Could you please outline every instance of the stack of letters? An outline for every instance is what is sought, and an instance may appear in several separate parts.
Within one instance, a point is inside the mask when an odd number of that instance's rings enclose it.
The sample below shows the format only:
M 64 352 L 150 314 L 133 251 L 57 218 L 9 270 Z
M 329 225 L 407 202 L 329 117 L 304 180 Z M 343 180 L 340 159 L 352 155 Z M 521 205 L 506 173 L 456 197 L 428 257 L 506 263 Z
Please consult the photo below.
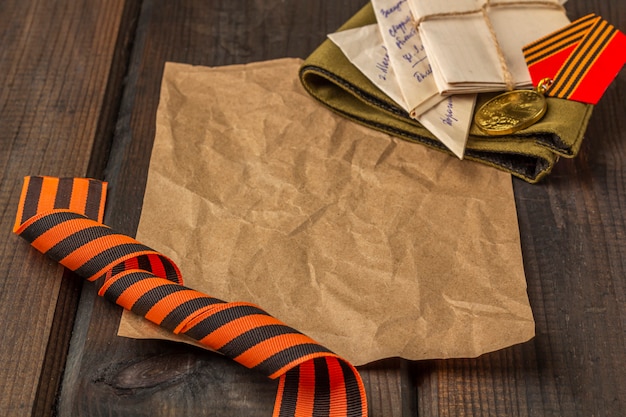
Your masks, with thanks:
M 531 0 L 449 0 L 440 2 L 428 0 L 371 0 L 378 23 L 329 35 L 330 39 L 339 47 L 350 61 L 379 88 L 426 128 L 459 158 L 463 158 L 474 111 L 477 93 L 499 91 L 515 88 L 532 88 L 532 82 L 522 51 L 525 45 L 567 25 L 569 21 L 562 5 L 566 0 L 535 1 Z

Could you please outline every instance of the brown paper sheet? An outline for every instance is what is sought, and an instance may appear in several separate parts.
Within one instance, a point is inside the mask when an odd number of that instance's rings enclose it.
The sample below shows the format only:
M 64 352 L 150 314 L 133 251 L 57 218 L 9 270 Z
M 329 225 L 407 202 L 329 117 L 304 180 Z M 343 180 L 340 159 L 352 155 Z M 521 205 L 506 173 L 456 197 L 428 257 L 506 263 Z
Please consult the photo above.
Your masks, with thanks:
M 168 63 L 165 68 L 157 117 L 157 129 L 137 239 L 171 257 L 181 269 L 187 286 L 227 301 L 251 301 L 357 365 L 388 357 L 413 359 L 472 357 L 528 340 L 534 336 L 534 323 L 526 292 L 517 221 L 510 174 L 457 158 L 365 128 L 336 115 L 306 95 L 297 77 L 300 59 L 283 59 L 259 63 L 213 68 Z M 127 312 L 123 315 L 119 335 L 143 338 L 171 338 L 169 334 Z

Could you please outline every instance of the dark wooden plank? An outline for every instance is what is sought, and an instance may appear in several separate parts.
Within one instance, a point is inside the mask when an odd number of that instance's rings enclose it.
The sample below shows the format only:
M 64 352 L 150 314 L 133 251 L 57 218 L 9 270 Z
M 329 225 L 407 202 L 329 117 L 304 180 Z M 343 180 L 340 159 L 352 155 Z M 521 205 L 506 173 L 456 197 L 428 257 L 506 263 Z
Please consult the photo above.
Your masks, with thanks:
M 5 0 L 0 3 L 0 73 L 2 79 L 0 93 L 0 168 L 1 233 L 4 238 L 0 252 L 0 315 L 4 318 L 0 332 L 0 416 L 51 415 L 62 373 L 78 299 L 81 282 L 69 276 L 62 280 L 63 269 L 37 254 L 11 233 L 22 180 L 25 175 L 101 176 L 111 136 L 111 115 L 116 114 L 116 90 L 122 82 L 120 64 L 124 67 L 119 29 L 125 21 L 125 1 L 78 1 L 69 0 L 39 1 Z
M 398 417 L 416 416 L 416 393 L 415 386 L 410 376 L 410 371 L 409 362 L 405 360 L 397 358 L 390 358 L 366 365 L 359 368 L 368 397 L 369 412 L 371 416 Z
M 110 186 L 106 218 L 108 224 L 125 233 L 134 234 L 138 223 L 155 129 L 155 118 L 163 66 L 166 60 L 211 66 L 251 62 L 290 56 L 304 58 L 320 44 L 328 33 L 333 31 L 366 3 L 362 0 L 342 1 L 259 1 L 147 0 L 143 3 L 121 111 L 106 173 Z M 59 415 L 120 416 L 240 415 L 251 416 L 270 416 L 277 384 L 219 356 L 197 349 L 162 341 L 139 341 L 115 337 L 120 310 L 96 297 L 92 286 L 86 286 L 82 295 L 60 401 Z M 368 367 L 363 373 L 372 405 L 372 416 L 394 416 L 409 415 L 414 395 L 404 395 L 408 388 L 408 367 L 400 361 L 389 361 Z
M 537 336 L 531 342 L 475 359 L 427 362 L 416 366 L 416 380 L 420 416 L 626 416 L 626 345 L 625 341 L 626 295 L 626 221 L 624 215 L 626 204 L 626 114 L 624 97 L 626 93 L 626 72 L 622 71 L 594 111 L 580 156 L 573 160 L 561 160 L 546 181 L 536 186 L 514 181 L 529 295 L 537 325 Z M 626 30 L 626 2 L 614 1 L 569 0 L 566 6 L 572 20 L 594 11 L 622 30 Z

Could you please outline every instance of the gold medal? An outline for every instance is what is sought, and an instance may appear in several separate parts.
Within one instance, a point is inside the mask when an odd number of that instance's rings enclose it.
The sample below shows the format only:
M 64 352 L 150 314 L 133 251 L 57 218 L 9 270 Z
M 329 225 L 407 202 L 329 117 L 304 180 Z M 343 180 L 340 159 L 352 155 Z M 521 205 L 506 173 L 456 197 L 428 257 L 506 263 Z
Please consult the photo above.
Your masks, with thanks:
M 551 80 L 546 79 L 541 81 L 535 90 L 516 90 L 507 92 L 497 96 L 486 103 L 476 112 L 474 120 L 480 130 L 489 135 L 495 136 L 508 135 L 531 126 L 542 118 L 547 110 L 547 103 L 543 94 L 549 87 Z

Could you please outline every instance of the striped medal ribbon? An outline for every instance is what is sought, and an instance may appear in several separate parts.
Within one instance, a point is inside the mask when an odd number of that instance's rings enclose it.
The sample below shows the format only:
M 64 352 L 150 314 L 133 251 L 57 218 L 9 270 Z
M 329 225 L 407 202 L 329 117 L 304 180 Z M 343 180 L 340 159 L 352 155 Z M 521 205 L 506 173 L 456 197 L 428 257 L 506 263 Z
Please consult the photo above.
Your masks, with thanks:
M 349 363 L 305 335 L 279 321 L 257 306 L 247 302 L 225 302 L 184 286 L 179 269 L 169 258 L 130 237 L 116 232 L 102 223 L 107 183 L 93 179 L 32 176 L 25 178 L 18 208 L 14 232 L 29 242 L 36 249 L 88 280 L 102 283 L 98 294 L 119 305 L 176 334 L 183 334 L 251 369 L 259 370 L 271 379 L 280 378 L 273 417 L 308 416 L 367 417 L 367 400 L 359 372 Z
M 590 104 L 596 104 L 626 62 L 626 36 L 602 18 L 594 14 L 589 14 L 554 32 L 526 46 L 522 49 L 534 86 L 547 77 L 554 81 L 545 93 L 546 97 L 553 97 L 577 101 Z

